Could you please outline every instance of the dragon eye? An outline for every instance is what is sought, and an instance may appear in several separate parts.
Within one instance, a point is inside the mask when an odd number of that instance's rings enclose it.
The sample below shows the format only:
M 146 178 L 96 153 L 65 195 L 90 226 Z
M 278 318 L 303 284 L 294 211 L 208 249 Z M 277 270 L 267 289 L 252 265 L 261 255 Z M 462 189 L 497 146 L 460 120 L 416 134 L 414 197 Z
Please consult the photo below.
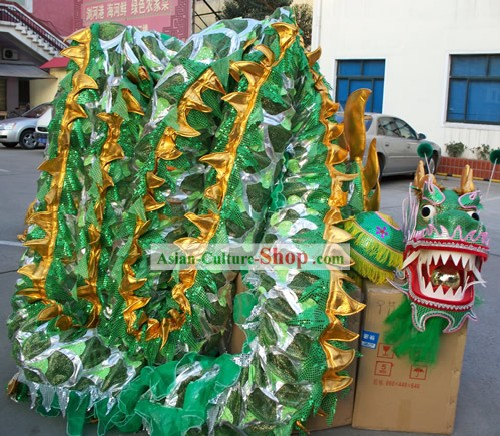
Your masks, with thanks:
M 472 219 L 479 221 L 480 219 L 479 213 L 476 211 L 469 211 L 467 212 L 469 216 L 471 216 Z
M 422 217 L 427 221 L 431 219 L 437 212 L 435 207 L 432 205 L 426 205 L 422 207 L 421 212 L 420 212 Z

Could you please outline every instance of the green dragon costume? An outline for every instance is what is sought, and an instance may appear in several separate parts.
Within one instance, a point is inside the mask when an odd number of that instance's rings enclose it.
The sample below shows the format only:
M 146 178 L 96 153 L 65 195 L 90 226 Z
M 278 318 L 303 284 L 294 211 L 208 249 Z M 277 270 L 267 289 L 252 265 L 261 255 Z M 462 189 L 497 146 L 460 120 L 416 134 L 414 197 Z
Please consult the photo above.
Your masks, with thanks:
M 393 345 L 396 355 L 408 355 L 414 364 L 436 363 L 441 332 L 451 333 L 460 329 L 468 318 L 476 319 L 472 310 L 475 298 L 474 284 L 485 284 L 481 276 L 481 268 L 488 255 L 489 238 L 478 212 L 481 207 L 479 191 L 474 187 L 472 171 L 468 166 L 464 167 L 460 186 L 456 189 L 446 189 L 439 187 L 433 175 L 426 175 L 421 161 L 404 208 L 403 229 L 406 242 L 401 280 L 392 282 L 407 295 L 408 299 L 386 319 L 391 329 L 386 336 L 386 342 Z
M 55 100 L 46 161 L 42 164 L 37 197 L 27 214 L 26 246 L 8 327 L 19 372 L 10 383 L 9 392 L 16 400 L 31 396 L 32 406 L 45 415 L 66 414 L 69 435 L 81 434 L 85 422 L 97 421 L 99 435 L 113 428 L 129 433 L 145 428 L 153 434 L 289 434 L 320 409 L 332 418 L 338 394 L 353 381 L 345 370 L 357 354 L 348 344 L 358 337 L 343 326 L 347 318 L 365 307 L 349 296 L 358 287 L 342 268 L 276 270 L 273 265 L 240 271 L 244 292 L 235 293 L 235 271 L 209 271 L 194 265 L 160 272 L 150 268 L 149 258 L 154 244 L 173 243 L 187 255 L 207 253 L 215 244 L 292 244 L 300 251 L 305 244 L 320 244 L 325 255 L 342 250 L 340 245 L 353 238 L 343 225 L 364 211 L 377 210 L 379 199 L 378 170 L 374 143 L 365 167 L 362 162 L 365 145 L 363 112 L 368 90 L 360 90 L 348 102 L 343 126 L 335 123 L 336 106 L 316 65 L 318 52 L 306 53 L 290 12 L 284 8 L 263 22 L 241 19 L 219 22 L 186 41 L 115 24 L 95 24 L 70 36 L 71 45 L 61 53 L 71 60 Z M 246 336 L 240 353 L 228 352 L 234 323 Z
M 349 344 L 358 336 L 345 327 L 346 319 L 365 307 L 350 296 L 358 289 L 361 275 L 381 283 L 402 264 L 403 236 L 391 218 L 377 212 L 380 194 L 375 143 L 365 153 L 364 106 L 370 91 L 358 90 L 347 101 L 343 124 L 334 122 L 337 108 L 316 63 L 320 52 L 306 53 L 297 27 L 288 9 L 281 9 L 263 22 L 247 19 L 224 20 L 182 42 L 169 36 L 114 24 L 95 24 L 70 36 L 71 45 L 61 53 L 71 60 L 55 100 L 46 161 L 42 164 L 37 196 L 26 217 L 25 246 L 8 329 L 19 371 L 8 387 L 15 400 L 31 397 L 32 406 L 45 415 L 66 415 L 69 435 L 81 435 L 85 422 L 96 421 L 100 436 L 113 428 L 126 433 L 147 429 L 152 435 L 217 434 L 287 434 L 303 428 L 308 417 L 321 411 L 332 419 L 339 394 L 353 382 L 346 370 L 357 354 Z M 310 243 L 320 247 L 323 258 L 341 253 L 345 263 L 320 269 L 309 263 L 296 268 L 280 269 L 274 264 L 248 265 L 242 269 L 205 269 L 197 263 L 164 270 L 152 268 L 150 261 L 155 245 L 172 243 L 187 256 L 199 258 L 221 244 L 233 246 L 287 244 L 302 253 Z M 240 350 L 230 347 L 232 335 L 239 329 L 245 338 Z M 458 197 L 469 209 L 477 203 L 473 194 Z M 479 239 L 469 231 L 460 237 Z M 237 292 L 238 279 L 244 288 Z

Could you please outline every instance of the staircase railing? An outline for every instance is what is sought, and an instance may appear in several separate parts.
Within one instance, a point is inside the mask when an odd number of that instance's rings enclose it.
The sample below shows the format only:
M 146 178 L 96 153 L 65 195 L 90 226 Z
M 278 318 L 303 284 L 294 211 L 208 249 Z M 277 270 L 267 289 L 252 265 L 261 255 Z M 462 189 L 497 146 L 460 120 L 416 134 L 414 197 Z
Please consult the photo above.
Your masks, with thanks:
M 54 34 L 38 22 L 23 8 L 18 4 L 5 1 L 0 4 L 0 21 L 15 23 L 21 23 L 27 28 L 39 36 L 49 44 L 59 51 L 67 47 L 62 38 Z

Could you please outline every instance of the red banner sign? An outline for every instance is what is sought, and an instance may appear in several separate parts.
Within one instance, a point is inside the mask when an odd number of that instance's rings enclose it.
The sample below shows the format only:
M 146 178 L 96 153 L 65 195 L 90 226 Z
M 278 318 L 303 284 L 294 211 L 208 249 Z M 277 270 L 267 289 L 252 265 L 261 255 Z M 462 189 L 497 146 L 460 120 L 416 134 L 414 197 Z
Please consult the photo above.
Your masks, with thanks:
M 154 30 L 174 36 L 181 39 L 185 39 L 191 34 L 192 22 L 192 0 L 82 0 L 81 13 L 84 27 L 88 26 L 93 23 L 98 22 L 110 21 L 133 26 L 146 30 Z

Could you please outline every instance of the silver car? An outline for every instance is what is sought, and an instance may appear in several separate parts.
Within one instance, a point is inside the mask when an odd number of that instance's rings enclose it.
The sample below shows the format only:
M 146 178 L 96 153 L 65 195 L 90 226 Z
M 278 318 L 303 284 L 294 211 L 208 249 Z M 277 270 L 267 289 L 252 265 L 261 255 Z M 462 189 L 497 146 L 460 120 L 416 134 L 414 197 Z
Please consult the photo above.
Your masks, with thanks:
M 400 118 L 391 115 L 375 113 L 367 113 L 365 116 L 366 138 L 366 143 L 367 149 L 373 138 L 376 139 L 377 154 L 380 167 L 380 176 L 385 175 L 410 174 L 414 173 L 421 158 L 417 151 L 420 144 L 426 142 L 432 147 L 432 154 L 424 165 L 427 171 L 431 173 L 435 173 L 441 156 L 441 149 L 438 145 L 431 141 L 426 140 L 426 136 L 422 133 L 418 133 L 406 122 Z M 336 118 L 339 122 L 343 120 L 343 113 L 338 113 Z
M 0 143 L 6 147 L 11 148 L 15 147 L 19 143 L 23 148 L 30 149 L 37 148 L 38 144 L 35 138 L 35 129 L 38 118 L 46 112 L 50 108 L 50 104 L 44 103 L 33 108 L 24 113 L 22 116 L 14 118 L 10 118 L 0 121 Z

